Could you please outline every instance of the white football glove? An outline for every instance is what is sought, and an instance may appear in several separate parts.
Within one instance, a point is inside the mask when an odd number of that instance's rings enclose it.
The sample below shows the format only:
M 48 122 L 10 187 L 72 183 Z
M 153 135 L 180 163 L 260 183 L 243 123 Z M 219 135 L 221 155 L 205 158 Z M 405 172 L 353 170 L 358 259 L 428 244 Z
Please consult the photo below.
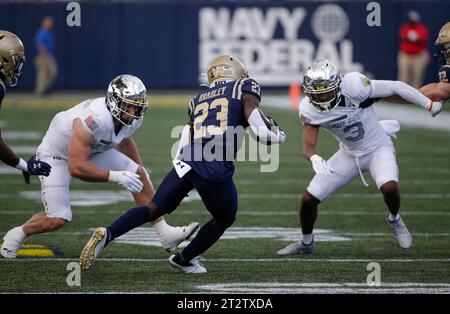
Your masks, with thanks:
M 323 158 L 316 154 L 310 157 L 310 161 L 312 162 L 312 166 L 316 174 L 328 175 L 334 173 L 334 169 L 330 166 L 328 164 Z
M 113 182 L 118 184 L 124 188 L 132 192 L 132 193 L 136 193 L 141 192 L 143 188 L 143 184 L 137 174 L 129 171 L 109 171 L 109 176 L 108 180 L 109 182 Z
M 284 143 L 284 142 L 286 139 L 286 133 L 280 129 L 279 130 L 279 135 L 278 133 L 279 139 L 279 143 Z
M 442 109 L 442 103 L 437 101 L 433 102 L 432 102 L 428 105 L 427 110 L 431 112 L 432 117 L 434 117 L 440 113 Z

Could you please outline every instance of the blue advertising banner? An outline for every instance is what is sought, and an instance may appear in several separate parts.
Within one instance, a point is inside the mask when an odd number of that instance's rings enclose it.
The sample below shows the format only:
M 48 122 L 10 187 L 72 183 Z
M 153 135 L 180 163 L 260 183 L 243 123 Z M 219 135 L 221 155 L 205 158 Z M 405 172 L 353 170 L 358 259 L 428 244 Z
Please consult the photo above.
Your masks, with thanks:
M 282 87 L 301 80 L 301 74 L 314 58 L 328 58 L 339 66 L 342 72 L 359 71 L 372 78 L 383 79 L 397 79 L 398 30 L 409 10 L 418 11 L 430 34 L 429 50 L 432 57 L 434 50 L 433 44 L 439 29 L 449 19 L 450 1 L 379 1 L 293 2 L 271 1 L 240 4 L 233 2 L 207 4 L 161 3 L 81 3 L 81 26 L 71 26 L 67 25 L 67 3 L 54 3 L 32 4 L 22 3 L 0 4 L 0 28 L 15 32 L 25 44 L 27 61 L 19 89 L 33 89 L 35 77 L 33 62 L 36 53 L 34 38 L 43 17 L 50 15 L 55 18 L 56 57 L 59 67 L 59 75 L 55 87 L 62 89 L 103 89 L 113 77 L 121 73 L 130 73 L 140 76 L 147 85 L 157 89 L 194 88 L 206 79 L 203 74 L 209 61 L 220 53 L 232 53 L 241 58 L 253 77 L 265 86 Z M 431 58 L 424 81 L 431 82 L 436 80 L 437 63 Z M 367 22 L 375 8 L 370 3 L 379 3 L 380 25 L 370 26 Z

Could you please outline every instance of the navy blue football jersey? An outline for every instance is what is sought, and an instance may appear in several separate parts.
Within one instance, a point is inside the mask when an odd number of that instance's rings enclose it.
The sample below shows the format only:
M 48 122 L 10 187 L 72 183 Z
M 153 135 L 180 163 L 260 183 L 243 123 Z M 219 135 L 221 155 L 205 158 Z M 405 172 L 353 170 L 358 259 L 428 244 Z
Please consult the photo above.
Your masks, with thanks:
M 189 108 L 189 117 L 193 127 L 193 137 L 191 143 L 183 148 L 182 155 L 182 160 L 191 166 L 204 179 L 216 182 L 220 182 L 232 176 L 234 172 L 234 160 L 239 149 L 248 124 L 244 114 L 243 97 L 244 93 L 249 93 L 261 100 L 261 92 L 259 84 L 255 80 L 248 78 L 238 80 L 217 82 L 204 92 L 198 94 L 190 101 Z
M 5 95 L 6 91 L 6 89 L 2 81 L 0 81 L 0 107 L 1 107 L 3 99 Z
M 449 83 L 450 81 L 450 65 L 444 65 L 440 67 L 438 75 L 439 81 L 442 82 Z

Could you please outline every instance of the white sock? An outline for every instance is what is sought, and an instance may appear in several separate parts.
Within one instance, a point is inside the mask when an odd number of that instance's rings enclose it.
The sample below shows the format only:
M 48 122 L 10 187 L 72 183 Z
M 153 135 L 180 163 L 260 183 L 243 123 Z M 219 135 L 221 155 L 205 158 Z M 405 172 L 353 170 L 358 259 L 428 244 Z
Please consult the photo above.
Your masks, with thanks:
M 23 225 L 16 227 L 11 230 L 11 233 L 14 239 L 18 241 L 23 242 L 25 240 L 26 236 L 23 230 Z
M 169 232 L 172 227 L 166 223 L 165 219 L 162 219 L 157 222 L 153 224 L 153 228 L 154 227 L 156 232 L 160 235 L 164 234 L 168 232 Z
M 312 242 L 313 238 L 313 233 L 309 234 L 302 234 L 302 241 L 306 244 L 310 244 Z
M 399 219 L 400 217 L 399 213 L 395 214 L 397 215 L 395 216 L 390 213 L 389 212 L 388 219 L 391 221 L 395 221 Z

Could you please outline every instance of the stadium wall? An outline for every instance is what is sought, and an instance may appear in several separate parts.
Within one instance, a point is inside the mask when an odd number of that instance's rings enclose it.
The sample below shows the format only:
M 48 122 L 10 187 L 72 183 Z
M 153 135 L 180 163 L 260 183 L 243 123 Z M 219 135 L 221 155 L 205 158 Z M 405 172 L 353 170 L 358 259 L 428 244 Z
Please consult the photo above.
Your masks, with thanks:
M 434 52 L 434 40 L 440 27 L 449 20 L 450 1 L 432 1 L 379 1 L 381 8 L 381 26 L 370 27 L 366 23 L 368 2 L 340 1 L 334 3 L 326 2 L 286 2 L 278 1 L 259 3 L 246 2 L 242 4 L 230 3 L 195 4 L 169 3 L 81 3 L 81 26 L 69 27 L 66 22 L 67 13 L 66 3 L 52 3 L 34 4 L 20 3 L 0 4 L 0 29 L 7 29 L 19 35 L 25 44 L 27 61 L 19 89 L 30 89 L 34 87 L 35 73 L 33 58 L 35 53 L 34 36 L 44 15 L 52 15 L 55 19 L 56 55 L 59 65 L 59 74 L 55 87 L 59 89 L 104 89 L 112 78 L 121 73 L 128 73 L 140 76 L 149 87 L 157 89 L 194 89 L 204 78 L 199 74 L 205 71 L 207 63 L 217 53 L 232 52 L 241 57 L 252 75 L 265 86 L 284 87 L 300 79 L 300 74 L 313 58 L 327 57 L 339 65 L 344 72 L 360 71 L 375 79 L 396 79 L 397 31 L 409 10 L 417 10 L 430 31 L 429 51 Z M 426 82 L 435 81 L 438 67 L 434 59 L 426 72 Z

